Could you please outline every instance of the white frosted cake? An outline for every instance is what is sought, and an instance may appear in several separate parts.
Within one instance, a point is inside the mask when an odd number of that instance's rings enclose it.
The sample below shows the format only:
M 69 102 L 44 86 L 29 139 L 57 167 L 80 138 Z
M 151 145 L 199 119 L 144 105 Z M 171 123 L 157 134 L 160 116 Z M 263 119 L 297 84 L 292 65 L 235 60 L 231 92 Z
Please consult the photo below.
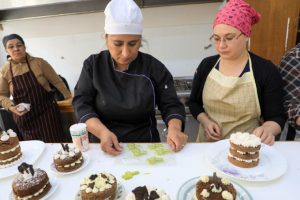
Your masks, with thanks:
M 61 146 L 62 148 L 58 150 L 55 154 L 53 158 L 54 165 L 57 171 L 62 172 L 68 172 L 73 171 L 81 167 L 84 161 L 81 151 L 76 147 L 70 146 L 67 144 L 61 144 Z
M 117 190 L 117 182 L 116 177 L 109 173 L 96 173 L 98 174 L 93 174 L 85 178 L 84 179 L 80 184 L 80 191 L 81 199 L 84 200 L 114 200 L 116 196 Z
M 0 128 L 0 168 L 2 168 L 10 166 L 17 162 L 22 156 L 21 148 L 19 142 L 19 140 L 16 133 L 12 130 L 10 129 L 6 131 L 8 132 L 2 131 Z
M 230 163 L 239 167 L 246 168 L 251 168 L 257 166 L 259 162 L 259 152 L 261 145 L 261 139 L 253 134 L 250 134 L 246 132 L 238 132 L 231 135 L 229 140 L 230 144 L 230 149 L 228 155 L 228 159 Z

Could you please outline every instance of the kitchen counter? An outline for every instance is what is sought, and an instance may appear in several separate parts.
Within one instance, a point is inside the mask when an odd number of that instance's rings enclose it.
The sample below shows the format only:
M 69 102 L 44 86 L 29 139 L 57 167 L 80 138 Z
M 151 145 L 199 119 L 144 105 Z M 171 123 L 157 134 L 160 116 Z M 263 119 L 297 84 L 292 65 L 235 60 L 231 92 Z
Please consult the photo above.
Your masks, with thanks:
M 46 170 L 52 179 L 56 178 L 58 185 L 58 189 L 49 199 L 57 200 L 64 199 L 74 199 L 79 188 L 79 184 L 83 178 L 97 172 L 107 172 L 112 173 L 123 186 L 127 193 L 137 186 L 150 185 L 164 189 L 169 195 L 172 200 L 176 200 L 178 191 L 184 183 L 192 178 L 202 175 L 212 175 L 214 170 L 205 159 L 205 151 L 212 147 L 213 143 L 188 143 L 183 150 L 177 153 L 173 153 L 166 155 L 164 164 L 151 165 L 140 163 L 132 163 L 121 159 L 124 154 L 128 153 L 125 149 L 120 156 L 113 157 L 105 154 L 100 150 L 98 144 L 90 144 L 90 148 L 84 155 L 89 157 L 89 164 L 84 168 L 76 173 L 65 175 L 54 175 L 50 169 L 54 152 L 59 148 L 59 144 L 46 144 L 43 153 L 35 163 L 34 166 Z M 269 199 L 275 200 L 290 199 L 290 200 L 297 199 L 299 186 L 300 174 L 300 160 L 299 158 L 300 142 L 276 142 L 272 148 L 282 155 L 287 161 L 287 170 L 283 176 L 275 180 L 264 182 L 247 181 L 235 180 L 238 184 L 242 186 L 250 193 L 254 200 Z M 0 180 L 0 193 L 1 199 L 7 199 L 11 189 L 11 184 L 14 177 L 8 177 Z M 129 180 L 125 180 L 120 177 L 127 171 L 138 171 L 141 173 Z M 147 144 L 141 144 L 145 149 Z M 180 200 L 191 200 L 189 199 L 177 199 Z M 278 166 L 271 166 L 275 168 Z

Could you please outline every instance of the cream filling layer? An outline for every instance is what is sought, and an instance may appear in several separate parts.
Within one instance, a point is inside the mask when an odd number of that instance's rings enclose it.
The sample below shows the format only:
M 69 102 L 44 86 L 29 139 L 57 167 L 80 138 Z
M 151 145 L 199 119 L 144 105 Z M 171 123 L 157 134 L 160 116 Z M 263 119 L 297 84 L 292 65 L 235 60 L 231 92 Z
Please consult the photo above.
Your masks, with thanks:
M 68 167 L 73 167 L 77 164 L 80 164 L 82 162 L 83 158 L 82 155 L 81 157 L 72 163 L 65 165 L 60 165 L 57 167 L 70 168 Z
M 257 151 L 251 152 L 247 152 L 236 150 L 235 148 L 231 147 L 229 148 L 231 149 L 242 155 L 244 155 L 248 153 L 248 154 L 253 155 L 257 153 Z
M 1 165 L 1 163 L 5 163 L 17 158 L 21 155 L 21 152 L 20 152 L 15 156 L 5 160 L 1 160 L 0 163 Z
M 239 161 L 248 163 L 257 162 L 258 161 L 258 157 L 257 159 L 242 159 L 234 156 L 230 153 L 229 152 L 228 156 L 233 158 Z
M 40 190 L 32 195 L 24 196 L 26 197 L 21 197 L 17 196 L 17 200 L 27 200 L 37 196 L 43 192 L 46 187 L 49 183 L 49 180 Z
M 4 154 L 15 151 L 20 145 L 18 143 L 18 145 L 8 150 L 0 152 L 2 153 L 0 154 Z

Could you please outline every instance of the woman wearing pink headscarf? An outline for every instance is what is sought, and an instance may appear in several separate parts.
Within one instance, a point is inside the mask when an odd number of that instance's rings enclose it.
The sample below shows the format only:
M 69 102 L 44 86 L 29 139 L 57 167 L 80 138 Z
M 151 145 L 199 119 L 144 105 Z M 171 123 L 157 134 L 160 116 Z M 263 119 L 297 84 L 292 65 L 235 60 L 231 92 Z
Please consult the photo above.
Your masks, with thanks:
M 260 137 L 263 143 L 271 145 L 275 142 L 275 136 L 280 134 L 285 122 L 283 106 L 283 91 L 281 78 L 276 66 L 269 61 L 262 58 L 248 51 L 247 46 L 251 33 L 251 27 L 260 20 L 260 15 L 248 4 L 241 0 L 230 0 L 217 14 L 214 21 L 212 40 L 219 55 L 217 55 L 205 58 L 198 67 L 194 76 L 193 85 L 190 98 L 190 110 L 193 115 L 200 123 L 197 141 L 217 141 L 229 137 L 231 133 L 240 132 L 247 132 L 252 133 Z

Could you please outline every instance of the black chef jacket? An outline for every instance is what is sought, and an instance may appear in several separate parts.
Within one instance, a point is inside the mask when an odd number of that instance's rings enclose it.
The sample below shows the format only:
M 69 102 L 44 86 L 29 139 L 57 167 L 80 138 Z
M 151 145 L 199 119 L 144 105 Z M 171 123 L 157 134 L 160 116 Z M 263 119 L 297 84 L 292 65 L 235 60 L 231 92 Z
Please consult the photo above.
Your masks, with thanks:
M 103 51 L 98 54 L 92 55 L 84 61 L 84 65 L 74 91 L 73 105 L 76 116 L 80 122 L 84 122 L 93 117 L 98 117 L 105 126 L 117 136 L 120 142 L 159 142 L 160 140 L 158 131 L 156 127 L 155 111 L 156 105 L 161 112 L 162 117 L 166 124 L 170 120 L 175 118 L 181 120 L 184 128 L 185 114 L 184 106 L 179 101 L 175 91 L 172 75 L 162 63 L 150 55 L 139 52 L 137 57 L 129 66 L 128 70 L 122 72 L 115 69 L 114 64 L 109 51 Z

